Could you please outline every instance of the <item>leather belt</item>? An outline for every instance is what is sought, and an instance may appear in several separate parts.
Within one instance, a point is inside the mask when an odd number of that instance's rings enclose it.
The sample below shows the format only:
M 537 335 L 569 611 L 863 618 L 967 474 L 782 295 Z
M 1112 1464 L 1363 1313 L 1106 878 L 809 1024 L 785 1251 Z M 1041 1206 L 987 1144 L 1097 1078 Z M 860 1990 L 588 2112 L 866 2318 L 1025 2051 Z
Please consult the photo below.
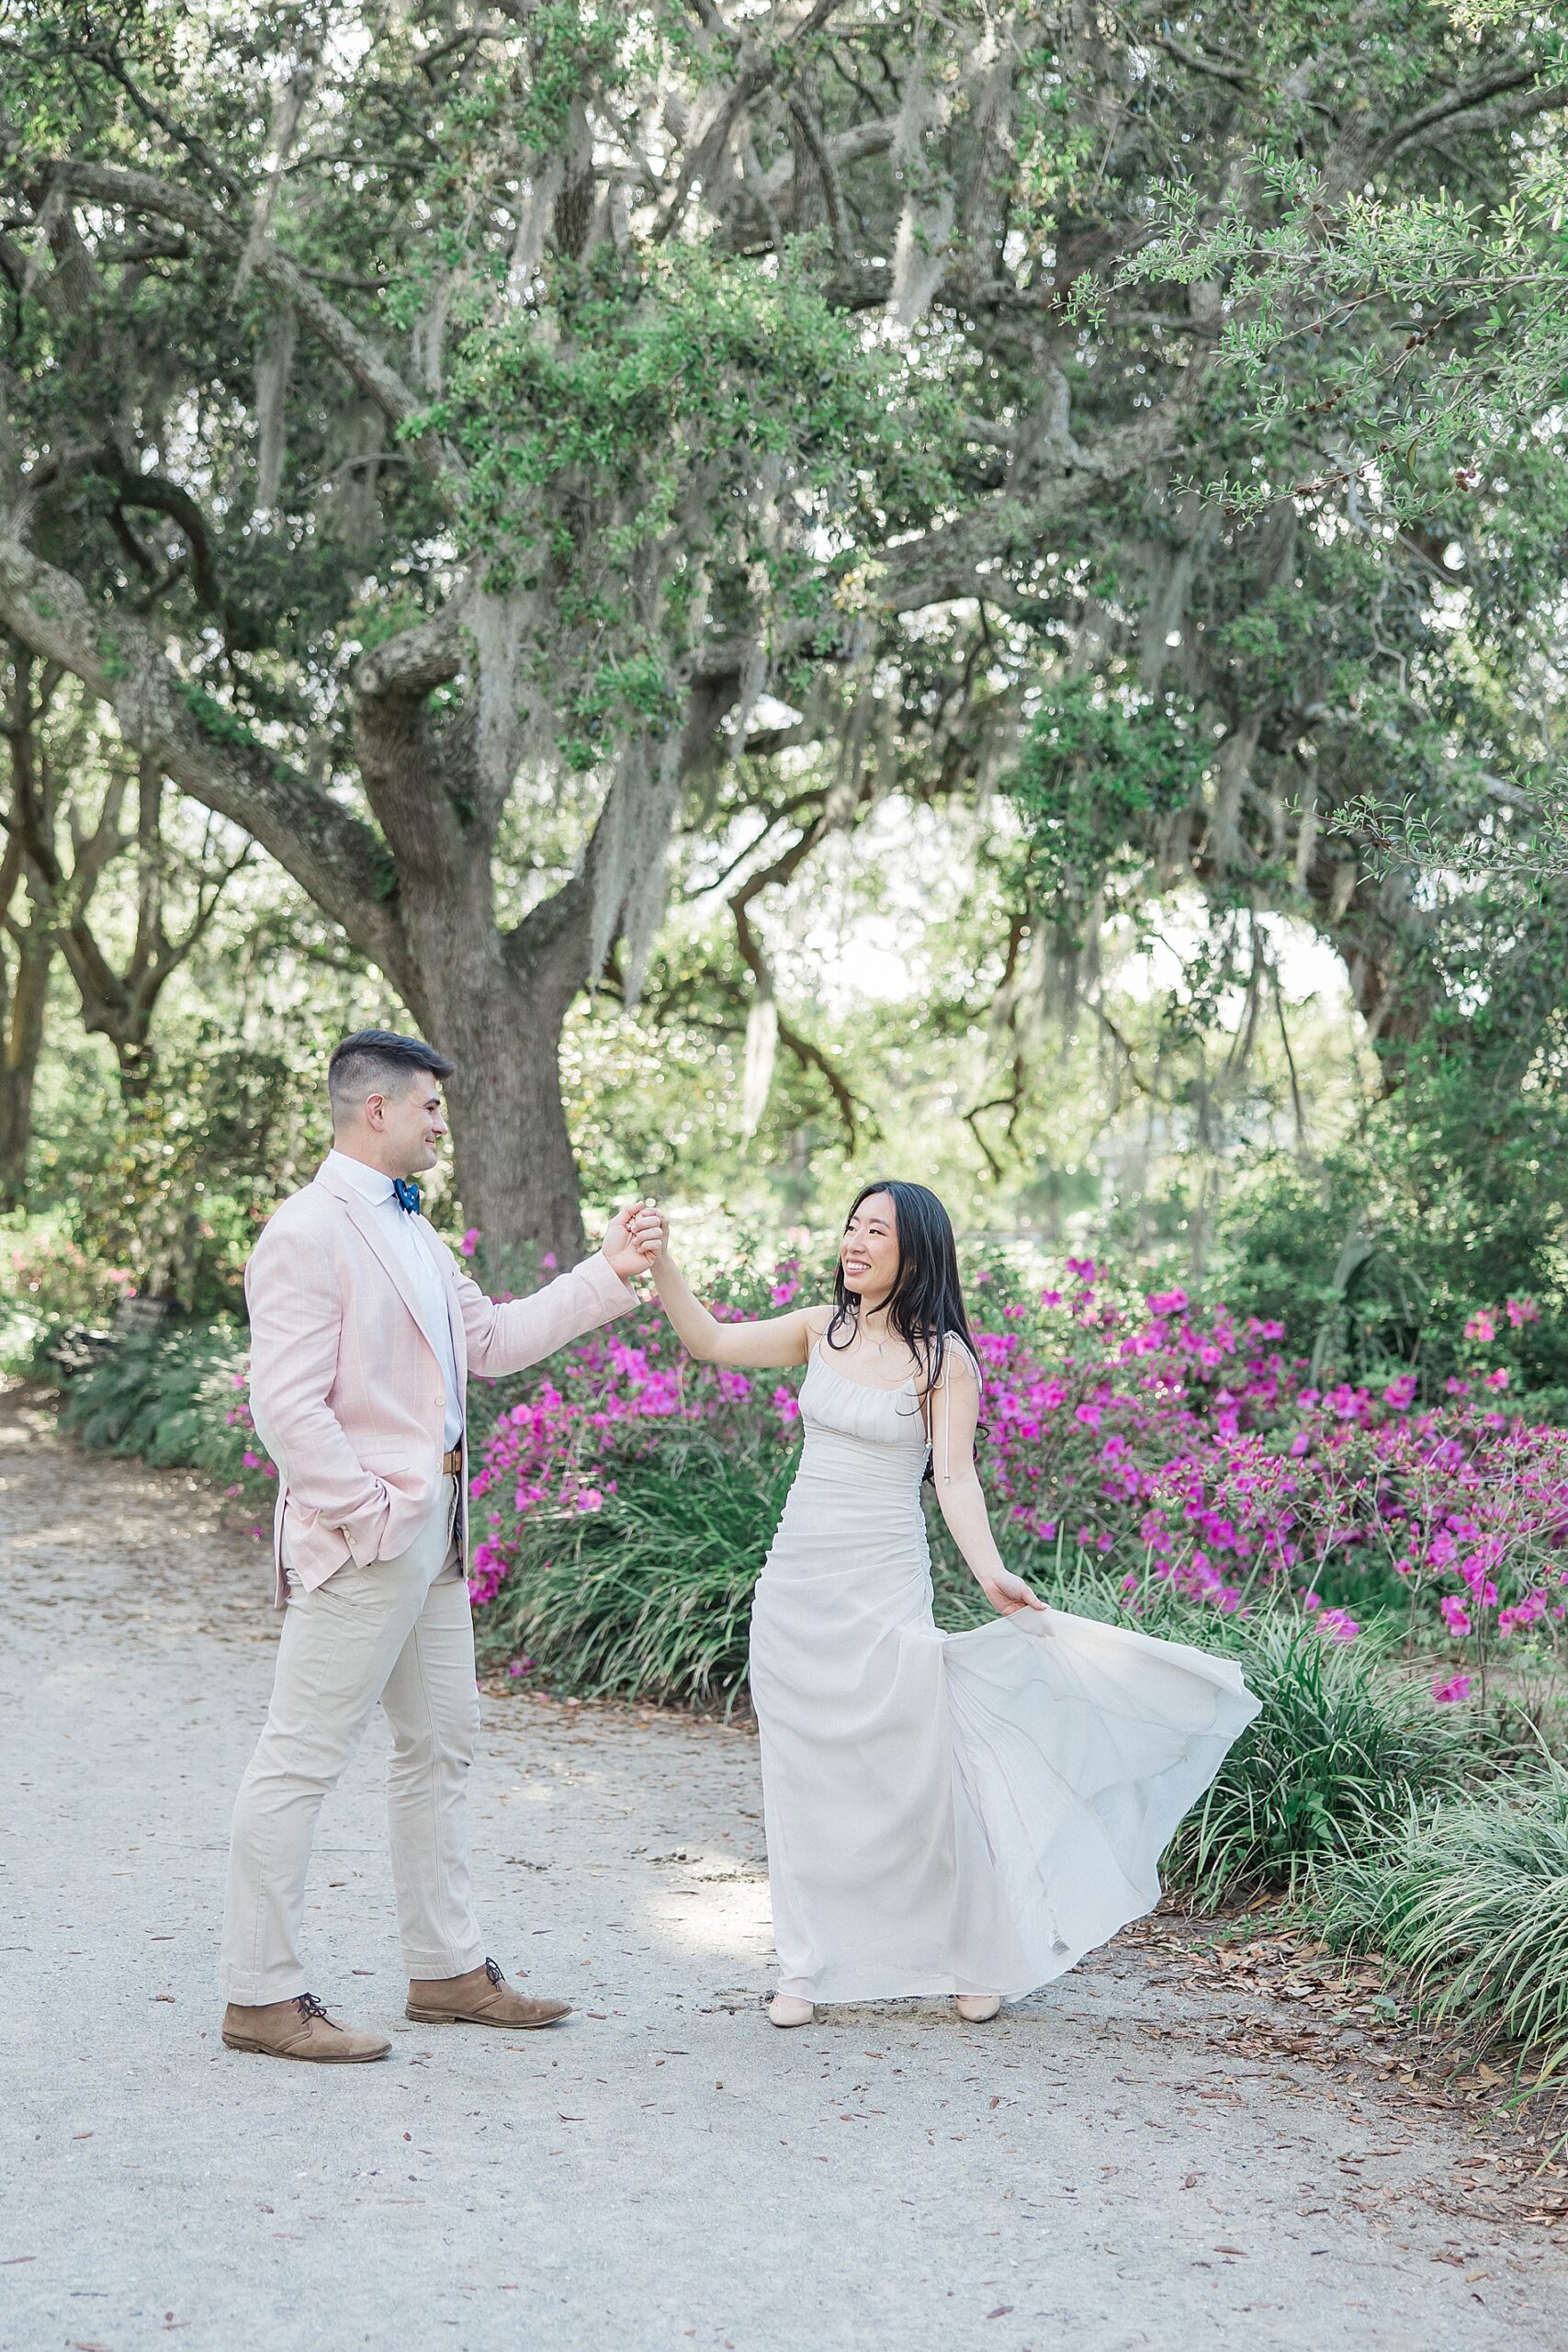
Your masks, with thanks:
M 457 1448 L 446 1453 L 442 1458 L 441 1467 L 442 1475 L 456 1477 L 461 1476 L 462 1464 L 461 1448 Z

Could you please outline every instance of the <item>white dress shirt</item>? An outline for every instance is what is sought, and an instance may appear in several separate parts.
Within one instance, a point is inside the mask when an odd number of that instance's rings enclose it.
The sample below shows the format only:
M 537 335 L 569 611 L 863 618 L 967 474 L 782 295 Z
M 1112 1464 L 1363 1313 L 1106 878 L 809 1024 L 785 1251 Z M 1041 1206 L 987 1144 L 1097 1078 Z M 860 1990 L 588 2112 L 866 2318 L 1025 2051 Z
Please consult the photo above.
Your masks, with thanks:
M 419 1219 L 399 1206 L 390 1176 L 335 1149 L 327 1156 L 330 1165 L 376 1213 L 385 1231 L 386 1241 L 405 1272 L 419 1306 L 421 1324 L 435 1351 L 446 1387 L 444 1447 L 449 1452 L 460 1444 L 464 1424 L 464 1402 L 459 1396 L 446 1286 Z

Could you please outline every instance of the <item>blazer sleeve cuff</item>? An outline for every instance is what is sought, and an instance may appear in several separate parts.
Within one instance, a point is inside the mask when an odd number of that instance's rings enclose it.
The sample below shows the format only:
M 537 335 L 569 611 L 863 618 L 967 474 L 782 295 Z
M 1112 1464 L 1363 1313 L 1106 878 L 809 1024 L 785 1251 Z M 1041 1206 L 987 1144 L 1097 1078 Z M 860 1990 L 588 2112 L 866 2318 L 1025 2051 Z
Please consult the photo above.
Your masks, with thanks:
M 576 1271 L 587 1276 L 592 1286 L 596 1299 L 608 1317 L 622 1315 L 638 1305 L 637 1295 L 624 1280 L 614 1270 L 601 1250 L 583 1261 Z
M 340 1531 L 355 1565 L 361 1567 L 368 1566 L 381 1557 L 389 1517 L 389 1498 L 386 1488 L 378 1483 L 378 1499 L 369 1510 L 356 1513 L 353 1520 L 343 1523 Z

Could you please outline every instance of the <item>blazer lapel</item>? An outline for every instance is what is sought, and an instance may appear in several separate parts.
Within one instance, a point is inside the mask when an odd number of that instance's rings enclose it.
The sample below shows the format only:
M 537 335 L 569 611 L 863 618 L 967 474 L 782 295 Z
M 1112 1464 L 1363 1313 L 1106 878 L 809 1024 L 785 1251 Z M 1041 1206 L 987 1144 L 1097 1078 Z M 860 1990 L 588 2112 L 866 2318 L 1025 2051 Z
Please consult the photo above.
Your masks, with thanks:
M 430 1333 L 426 1329 L 417 1296 L 401 1265 L 385 1238 L 383 1224 L 370 1205 L 348 1186 L 333 1182 L 323 1170 L 316 1178 L 339 1200 L 358 1232 L 372 1250 L 434 1355 L 437 1353 Z
M 457 1303 L 456 1277 L 446 1248 L 423 1216 L 419 1220 L 431 1232 L 433 1262 L 439 1274 L 451 1339 L 459 1396 L 464 1393 L 467 1375 L 467 1351 L 466 1329 Z

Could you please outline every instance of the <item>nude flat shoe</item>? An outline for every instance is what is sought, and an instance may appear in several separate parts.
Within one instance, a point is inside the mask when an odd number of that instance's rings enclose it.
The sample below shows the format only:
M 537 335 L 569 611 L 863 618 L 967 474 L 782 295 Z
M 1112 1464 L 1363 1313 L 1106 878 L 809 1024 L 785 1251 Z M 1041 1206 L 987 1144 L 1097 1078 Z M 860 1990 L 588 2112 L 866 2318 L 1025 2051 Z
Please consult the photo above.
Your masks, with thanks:
M 814 2020 L 815 2007 L 811 2001 L 780 1992 L 772 1998 L 768 2010 L 769 2020 L 776 2027 L 787 2029 L 808 2025 Z
M 1002 2007 L 1000 1996 L 995 1994 L 955 1996 L 955 2005 L 960 2018 L 967 2022 L 976 2023 L 987 2022 L 996 2018 Z

